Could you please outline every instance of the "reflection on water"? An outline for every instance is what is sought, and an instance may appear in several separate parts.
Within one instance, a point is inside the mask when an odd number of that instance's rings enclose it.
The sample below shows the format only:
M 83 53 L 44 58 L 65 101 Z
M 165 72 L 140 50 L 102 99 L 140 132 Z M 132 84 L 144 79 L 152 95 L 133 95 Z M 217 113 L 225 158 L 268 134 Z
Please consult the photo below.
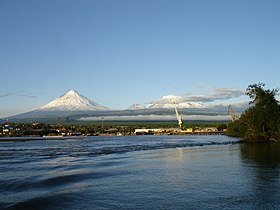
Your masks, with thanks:
M 240 147 L 241 155 L 243 160 L 249 161 L 252 163 L 254 163 L 260 167 L 272 168 L 276 168 L 279 166 L 280 162 L 280 144 L 278 143 L 272 143 L 270 144 L 241 144 Z
M 132 137 L 90 137 L 86 140 L 17 142 L 0 142 L 0 209 L 92 209 L 280 209 L 279 153 L 280 149 L 278 144 L 246 145 L 234 144 L 235 139 L 224 136 L 136 136 Z
M 254 204 L 255 208 L 262 209 L 275 209 L 279 208 L 280 202 L 279 198 L 280 172 L 280 144 L 276 143 L 270 144 L 241 144 L 240 149 L 242 160 L 248 171 L 247 177 L 243 177 L 244 179 L 248 179 L 249 184 L 250 183 L 255 200 Z

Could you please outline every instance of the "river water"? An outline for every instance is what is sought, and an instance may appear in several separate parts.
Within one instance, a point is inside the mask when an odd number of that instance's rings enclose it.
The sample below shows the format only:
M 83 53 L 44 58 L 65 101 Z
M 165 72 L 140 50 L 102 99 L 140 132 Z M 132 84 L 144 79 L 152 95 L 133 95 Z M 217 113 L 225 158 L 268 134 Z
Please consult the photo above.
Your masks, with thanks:
M 222 136 L 117 136 L 115 137 L 88 137 L 82 140 L 45 140 L 14 142 L 0 142 L 0 209 L 280 209 L 280 144 L 235 144 L 236 139 Z

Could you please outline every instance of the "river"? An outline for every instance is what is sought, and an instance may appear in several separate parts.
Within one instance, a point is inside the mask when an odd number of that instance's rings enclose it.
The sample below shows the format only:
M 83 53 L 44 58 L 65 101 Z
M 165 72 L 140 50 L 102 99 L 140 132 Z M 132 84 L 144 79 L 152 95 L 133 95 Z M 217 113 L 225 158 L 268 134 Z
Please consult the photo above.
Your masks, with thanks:
M 116 136 L 114 137 L 88 137 L 84 139 L 58 140 L 42 140 L 15 142 L 0 142 L 0 209 L 280 209 L 280 144 L 235 144 L 236 139 L 224 136 Z

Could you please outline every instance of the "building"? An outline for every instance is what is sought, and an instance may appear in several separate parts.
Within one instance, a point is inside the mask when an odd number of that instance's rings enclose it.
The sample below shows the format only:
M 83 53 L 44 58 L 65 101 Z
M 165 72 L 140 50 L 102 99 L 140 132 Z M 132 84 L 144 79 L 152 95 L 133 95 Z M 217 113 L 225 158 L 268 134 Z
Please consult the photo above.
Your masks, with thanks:
M 135 129 L 135 132 L 133 132 L 137 135 L 150 134 L 159 133 L 163 130 L 161 129 Z
M 4 135 L 7 134 L 11 134 L 14 128 L 13 127 L 13 126 L 6 124 L 2 127 L 2 131 Z

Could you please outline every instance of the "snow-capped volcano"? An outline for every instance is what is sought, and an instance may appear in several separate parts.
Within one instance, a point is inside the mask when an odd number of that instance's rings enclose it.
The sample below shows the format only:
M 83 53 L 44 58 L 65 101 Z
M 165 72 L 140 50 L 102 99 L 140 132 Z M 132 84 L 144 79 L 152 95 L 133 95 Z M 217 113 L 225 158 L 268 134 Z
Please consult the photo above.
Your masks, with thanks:
M 139 104 L 134 104 L 129 107 L 127 108 L 130 110 L 144 109 L 145 107 Z
M 145 107 L 150 108 L 174 108 L 174 103 L 176 103 L 176 107 L 179 108 L 204 108 L 203 104 L 202 103 L 192 102 L 184 102 L 181 96 L 177 96 L 173 94 L 169 95 L 167 95 L 162 97 L 160 100 L 153 102 L 152 102 Z
M 63 95 L 47 104 L 38 109 L 40 111 L 86 111 L 103 110 L 107 109 L 107 108 L 96 103 L 90 100 L 73 89 L 72 89 Z

